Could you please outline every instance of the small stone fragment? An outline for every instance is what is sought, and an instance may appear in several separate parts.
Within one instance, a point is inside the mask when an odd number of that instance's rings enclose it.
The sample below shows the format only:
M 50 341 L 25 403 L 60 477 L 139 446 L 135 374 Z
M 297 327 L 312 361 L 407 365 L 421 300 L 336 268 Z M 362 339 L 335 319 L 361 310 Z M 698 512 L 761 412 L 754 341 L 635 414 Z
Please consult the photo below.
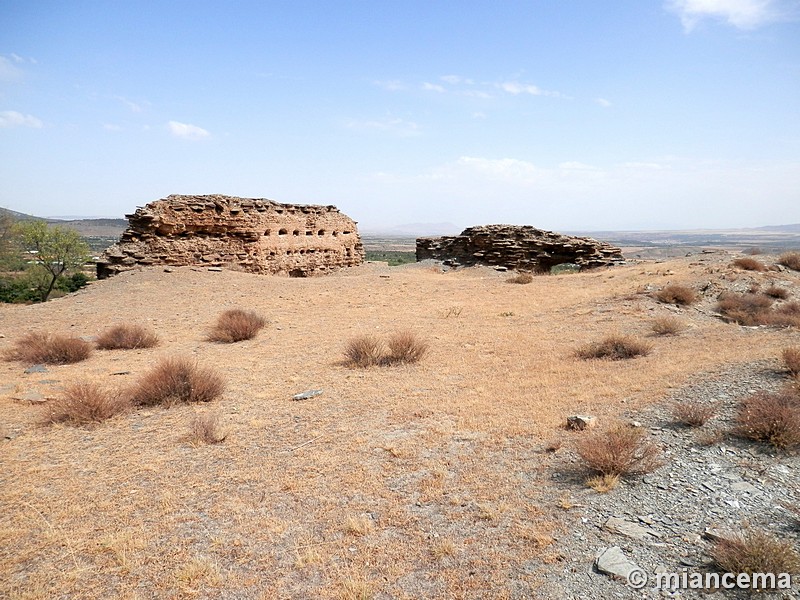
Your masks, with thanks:
M 35 373 L 44 373 L 48 372 L 47 368 L 42 364 L 37 364 L 25 369 L 24 373 L 28 374 Z
M 588 415 L 575 415 L 567 417 L 567 428 L 573 430 L 585 430 L 595 427 L 597 421 L 596 417 Z
M 628 579 L 632 572 L 642 571 L 637 565 L 629 560 L 618 546 L 613 546 L 603 551 L 597 558 L 595 564 L 598 570 L 603 573 L 626 580 Z
M 321 395 L 324 391 L 321 389 L 317 389 L 313 390 L 309 390 L 295 395 L 291 398 L 296 401 L 309 399 Z

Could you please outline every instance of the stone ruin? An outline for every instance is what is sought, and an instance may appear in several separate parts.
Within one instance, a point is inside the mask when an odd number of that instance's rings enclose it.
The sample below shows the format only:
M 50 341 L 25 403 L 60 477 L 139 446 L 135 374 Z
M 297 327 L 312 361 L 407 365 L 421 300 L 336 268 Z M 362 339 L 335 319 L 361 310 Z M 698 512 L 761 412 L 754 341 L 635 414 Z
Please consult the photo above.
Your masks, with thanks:
M 96 264 L 98 279 L 103 279 L 139 265 L 201 265 L 211 267 L 234 266 L 247 272 L 305 277 L 361 264 L 365 255 L 355 222 L 332 206 L 282 204 L 266 199 L 254 199 L 215 195 L 192 196 L 172 195 L 137 209 L 133 215 L 126 215 L 130 225 L 119 241 L 104 252 Z
M 609 244 L 589 238 L 568 236 L 527 226 L 499 225 L 484 225 L 465 229 L 460 235 L 431 238 L 418 238 L 416 242 L 416 261 L 428 259 L 439 260 L 450 266 L 463 266 L 482 265 L 533 272 L 547 272 L 554 266 L 567 263 L 577 265 L 582 269 L 614 265 L 624 261 L 621 250 Z

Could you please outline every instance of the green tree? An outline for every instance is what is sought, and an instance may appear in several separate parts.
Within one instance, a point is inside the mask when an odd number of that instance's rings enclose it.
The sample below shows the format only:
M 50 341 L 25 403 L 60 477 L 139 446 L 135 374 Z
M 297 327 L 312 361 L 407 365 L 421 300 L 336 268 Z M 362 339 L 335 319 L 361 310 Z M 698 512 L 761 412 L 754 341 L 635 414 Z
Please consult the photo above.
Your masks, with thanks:
M 59 277 L 69 271 L 79 269 L 90 259 L 90 248 L 77 232 L 57 226 L 49 226 L 43 221 L 25 221 L 17 224 L 15 228 L 18 234 L 20 242 L 31 258 L 46 275 L 45 281 L 41 288 L 41 301 L 47 301 Z
M 0 268 L 6 268 L 11 261 L 14 255 L 14 244 L 15 230 L 14 226 L 15 222 L 13 217 L 10 212 L 0 208 Z

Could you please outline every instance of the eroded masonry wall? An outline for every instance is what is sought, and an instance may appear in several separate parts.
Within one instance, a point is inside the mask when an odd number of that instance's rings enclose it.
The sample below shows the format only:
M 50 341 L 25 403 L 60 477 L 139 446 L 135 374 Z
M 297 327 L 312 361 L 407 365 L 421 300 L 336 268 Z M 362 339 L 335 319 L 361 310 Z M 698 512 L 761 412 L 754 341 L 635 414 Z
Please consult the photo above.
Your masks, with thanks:
M 576 264 L 583 268 L 591 268 L 616 264 L 624 260 L 620 249 L 609 244 L 589 238 L 568 236 L 527 226 L 503 225 L 487 225 L 467 228 L 460 235 L 417 239 L 416 246 L 416 260 L 433 259 L 440 260 L 455 266 L 483 265 L 498 266 L 525 271 L 547 271 L 553 266 L 566 263 Z
M 281 204 L 267 199 L 253 199 L 216 195 L 194 196 L 173 195 L 137 209 L 133 215 L 126 215 L 130 226 L 123 234 L 120 241 L 105 251 L 97 263 L 98 278 L 104 278 L 139 265 L 185 265 L 234 266 L 248 272 L 297 276 L 310 276 L 360 264 L 364 261 L 364 252 L 356 223 L 333 206 Z

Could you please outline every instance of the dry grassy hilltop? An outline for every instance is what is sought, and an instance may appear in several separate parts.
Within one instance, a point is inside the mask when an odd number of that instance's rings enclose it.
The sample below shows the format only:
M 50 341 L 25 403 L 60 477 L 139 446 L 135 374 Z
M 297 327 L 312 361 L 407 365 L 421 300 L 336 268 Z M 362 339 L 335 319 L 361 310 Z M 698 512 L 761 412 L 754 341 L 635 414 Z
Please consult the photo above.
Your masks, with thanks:
M 139 324 L 159 335 L 157 347 L 134 350 L 96 350 L 84 361 L 26 373 L 27 363 L 0 361 L 0 598 L 300 598 L 550 598 L 542 583 L 564 563 L 564 497 L 574 492 L 553 477 L 554 455 L 571 450 L 586 433 L 564 430 L 568 415 L 596 415 L 601 426 L 655 405 L 690 381 L 759 362 L 780 373 L 782 349 L 800 345 L 800 327 L 744 326 L 722 320 L 714 310 L 720 294 L 776 287 L 787 291 L 775 306 L 800 300 L 800 272 L 788 269 L 755 271 L 731 264 L 739 255 L 716 251 L 662 262 L 645 262 L 574 274 L 535 277 L 526 285 L 508 284 L 509 274 L 479 267 L 449 271 L 424 263 L 400 267 L 369 263 L 323 277 L 287 278 L 193 268 L 149 268 L 124 273 L 43 305 L 0 305 L 0 352 L 10 352 L 27 333 L 48 332 L 92 339 L 118 323 Z M 224 394 L 208 403 L 133 408 L 97 425 L 42 424 L 50 408 L 72 383 L 93 382 L 112 390 L 130 388 L 162 358 L 187 357 L 225 378 Z M 347 341 L 366 333 L 384 338 L 408 330 L 430 347 L 419 363 L 359 368 L 344 363 Z M 235 308 L 254 310 L 268 322 L 254 339 L 231 344 L 207 342 L 206 335 L 222 311 Z M 585 360 L 575 351 L 610 334 L 629 335 L 651 347 L 649 354 L 628 360 Z M 225 437 L 219 444 L 199 444 L 189 433 L 197 413 L 217 415 Z M 670 284 L 686 285 L 699 295 L 697 302 L 684 306 L 659 302 L 653 294 Z M 674 335 L 655 335 L 653 321 L 673 316 L 683 330 Z M 323 392 L 302 401 L 292 396 L 310 390 Z M 775 265 L 775 256 L 757 256 L 765 266 Z

